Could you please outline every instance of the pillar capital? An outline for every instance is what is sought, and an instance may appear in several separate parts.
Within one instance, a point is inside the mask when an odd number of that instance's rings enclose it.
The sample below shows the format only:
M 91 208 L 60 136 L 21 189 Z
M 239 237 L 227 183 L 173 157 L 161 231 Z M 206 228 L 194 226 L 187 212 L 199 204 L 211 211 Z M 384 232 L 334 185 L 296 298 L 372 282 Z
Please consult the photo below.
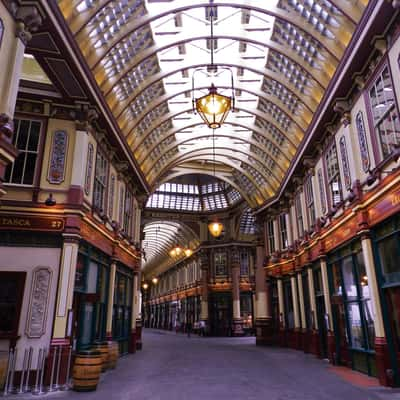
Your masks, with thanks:
M 32 32 L 36 31 L 42 23 L 42 18 L 40 15 L 37 7 L 30 5 L 21 6 L 13 9 L 15 18 L 17 22 L 16 27 L 16 36 L 26 45 L 32 37 Z

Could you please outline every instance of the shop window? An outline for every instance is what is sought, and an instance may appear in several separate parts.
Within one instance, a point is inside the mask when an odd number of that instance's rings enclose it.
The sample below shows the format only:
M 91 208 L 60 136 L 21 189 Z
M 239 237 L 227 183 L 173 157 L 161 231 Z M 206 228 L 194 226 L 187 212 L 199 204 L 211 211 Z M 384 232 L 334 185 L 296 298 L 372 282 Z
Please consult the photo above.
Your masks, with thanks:
M 344 256 L 336 261 L 331 265 L 332 287 L 333 295 L 342 296 L 340 303 L 344 306 L 347 330 L 346 338 L 351 348 L 356 349 L 370 351 L 374 349 L 375 336 L 372 304 L 370 296 L 370 289 L 368 283 L 362 251 L 357 249 L 358 252 Z M 340 302 L 336 301 L 337 305 Z
M 301 238 L 304 236 L 304 226 L 302 209 L 301 200 L 301 193 L 298 193 L 295 198 L 295 204 L 296 220 L 298 233 L 298 237 Z
M 342 190 L 340 178 L 339 164 L 338 161 L 336 145 L 334 142 L 329 148 L 325 156 L 325 163 L 326 167 L 329 190 L 330 195 L 331 205 L 334 206 L 341 202 L 342 198 Z
M 393 280 L 398 280 L 400 277 L 400 264 L 398 261 L 400 256 L 399 245 L 399 239 L 398 234 L 389 237 L 382 241 L 378 244 L 379 254 L 381 262 L 382 267 L 382 271 L 387 280 L 392 280 L 389 278 L 394 278 Z
M 116 274 L 115 281 L 114 306 L 113 307 L 113 337 L 120 342 L 120 352 L 125 354 L 128 350 L 128 345 L 130 333 L 132 300 L 132 277 L 122 270 L 118 269 Z
M 13 163 L 8 165 L 5 175 L 5 182 L 7 183 L 21 185 L 33 185 L 35 180 L 35 175 L 36 171 L 42 125 L 40 121 L 21 119 L 14 119 L 15 132 L 13 138 L 13 144 L 18 150 L 19 154 Z
M 399 144 L 400 138 L 400 132 L 399 115 L 396 106 L 393 85 L 388 66 L 386 65 L 377 76 L 374 81 L 369 90 L 369 100 L 375 134 L 380 144 L 381 155 L 383 159 L 387 158 L 393 151 L 396 145 Z
M 226 253 L 224 252 L 218 252 L 214 253 L 214 258 L 215 272 L 216 276 L 226 276 L 227 274 L 227 260 Z
M 312 329 L 313 327 L 313 318 L 310 301 L 310 294 L 308 280 L 308 276 L 307 272 L 302 274 L 302 285 L 303 289 L 304 307 L 306 322 L 306 328 L 308 329 Z
M 312 175 L 309 175 L 306 180 L 304 184 L 305 192 L 305 196 L 307 211 L 309 225 L 311 228 L 314 227 L 316 218 L 315 207 L 313 191 L 312 179 Z
M 247 251 L 242 251 L 240 254 L 240 275 L 243 276 L 248 276 L 249 274 L 249 255 Z
M 294 329 L 294 319 L 293 298 L 291 284 L 290 280 L 288 280 L 283 282 L 284 301 L 285 311 L 285 325 L 287 329 Z
M 0 338 L 11 337 L 16 337 L 18 334 L 19 319 L 25 283 L 26 273 L 22 272 L 0 272 Z
M 94 182 L 93 199 L 93 205 L 99 210 L 104 212 L 105 208 L 106 198 L 107 172 L 108 172 L 108 162 L 104 155 L 98 150 L 96 157 L 95 176 Z
M 288 246 L 288 236 L 286 218 L 287 214 L 285 213 L 279 215 L 279 219 L 280 237 L 280 241 L 281 249 L 286 249 Z
M 271 254 L 276 251 L 275 246 L 274 227 L 274 223 L 273 220 L 269 220 L 268 222 L 267 220 L 267 231 L 268 249 L 269 253 Z

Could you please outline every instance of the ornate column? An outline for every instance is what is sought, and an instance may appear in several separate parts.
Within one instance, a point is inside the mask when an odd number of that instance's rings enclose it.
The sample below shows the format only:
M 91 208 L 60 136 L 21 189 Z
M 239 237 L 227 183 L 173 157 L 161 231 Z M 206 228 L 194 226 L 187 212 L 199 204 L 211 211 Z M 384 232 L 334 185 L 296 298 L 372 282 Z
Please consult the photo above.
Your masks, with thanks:
M 375 345 L 375 349 L 376 359 L 378 378 L 381 385 L 388 386 L 393 384 L 392 379 L 387 372 L 392 369 L 387 341 L 384 328 L 381 302 L 379 294 L 379 289 L 375 267 L 371 240 L 369 236 L 369 231 L 365 231 L 361 233 L 361 241 L 363 257 L 364 261 L 369 289 L 369 293 L 372 304 L 372 312 L 374 313 Z
M 201 248 L 200 253 L 200 257 L 201 279 L 201 302 L 200 321 L 204 321 L 206 333 L 208 331 L 208 327 L 209 323 L 208 318 L 209 318 L 208 313 L 208 278 L 209 258 L 209 254 L 207 250 Z
M 266 282 L 266 275 L 264 267 L 265 249 L 263 245 L 259 244 L 256 248 L 255 277 L 256 301 L 255 300 L 256 317 L 255 321 L 256 331 L 256 345 L 271 345 L 273 333 L 272 326 L 272 321 L 269 304 L 269 299 Z
M 301 345 L 304 351 L 308 353 L 308 348 L 306 340 L 306 333 L 307 329 L 306 322 L 305 308 L 304 299 L 304 294 L 302 276 L 301 272 L 297 272 L 297 283 L 299 296 L 300 312 L 300 322 L 301 328 L 300 332 L 301 340 Z
M 134 274 L 134 278 L 136 275 L 136 282 L 134 285 L 134 292 L 133 294 L 135 303 L 135 313 L 136 317 L 135 324 L 135 329 L 136 337 L 135 335 L 136 345 L 136 350 L 142 350 L 143 345 L 142 344 L 142 302 L 141 281 L 141 271 Z
M 244 334 L 243 329 L 243 321 L 241 317 L 240 302 L 240 263 L 239 252 L 237 247 L 233 247 L 231 254 L 231 265 L 232 287 L 233 325 L 232 330 L 233 336 L 241 336 Z
M 133 275 L 132 286 L 132 297 L 131 320 L 131 328 L 129 348 L 129 353 L 135 353 L 136 349 L 136 321 L 137 317 L 138 297 L 137 289 L 138 287 L 138 276 L 136 272 L 135 271 Z
M 68 361 L 69 350 L 72 340 L 73 322 L 77 317 L 72 314 L 72 309 L 74 290 L 76 268 L 78 256 L 79 238 L 75 236 L 64 236 L 64 240 L 62 249 L 59 273 L 58 282 L 56 307 L 55 311 L 52 338 L 50 344 L 50 348 L 47 365 L 51 365 L 57 348 L 61 347 L 61 371 L 59 379 L 59 384 L 66 383 L 67 376 L 66 372 Z
M 322 257 L 320 260 L 321 272 L 323 288 L 325 309 L 328 321 L 327 332 L 327 337 L 328 357 L 332 365 L 335 361 L 335 357 L 334 355 L 336 351 L 335 348 L 335 340 L 333 330 L 333 324 L 332 309 L 330 299 L 330 294 L 328 276 L 326 257 Z
M 106 330 L 106 336 L 107 340 L 112 341 L 112 321 L 114 302 L 115 283 L 116 271 L 116 260 L 112 260 L 112 262 L 110 268 L 109 284 L 108 297 L 107 309 Z
M 292 297 L 293 306 L 294 320 L 294 328 L 295 344 L 295 348 L 300 350 L 301 346 L 301 332 L 300 317 L 299 304 L 296 275 L 292 275 L 290 279 L 291 283 Z
M 13 119 L 21 72 L 24 53 L 27 42 L 31 39 L 31 32 L 36 31 L 43 21 L 39 14 L 38 9 L 34 6 L 23 6 L 19 7 L 15 4 L 7 9 L 4 3 L 0 2 L 0 17 L 3 28 L 3 36 L 0 45 L 0 59 L 8 61 L 2 63 L 2 72 L 0 75 L 0 198 L 6 193 L 3 183 L 6 168 L 8 164 L 13 162 L 19 153 L 13 143 L 13 136 L 14 132 Z
M 316 313 L 316 307 L 315 290 L 313 272 L 311 265 L 307 269 L 308 276 L 309 292 L 311 312 L 312 318 L 311 316 L 312 326 L 311 337 L 310 350 L 314 355 L 318 356 L 320 351 L 318 332 L 318 321 Z
M 286 338 L 285 309 L 284 303 L 283 284 L 282 279 L 280 276 L 277 280 L 278 299 L 279 311 L 279 329 L 280 333 L 279 338 L 279 342 L 281 346 L 285 346 L 286 344 Z

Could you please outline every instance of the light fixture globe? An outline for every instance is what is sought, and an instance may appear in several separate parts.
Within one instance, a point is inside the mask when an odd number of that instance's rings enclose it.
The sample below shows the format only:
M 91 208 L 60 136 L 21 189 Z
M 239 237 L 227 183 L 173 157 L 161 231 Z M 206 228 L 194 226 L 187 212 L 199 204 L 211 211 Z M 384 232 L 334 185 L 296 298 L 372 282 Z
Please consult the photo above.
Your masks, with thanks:
M 147 290 L 149 286 L 147 282 L 144 282 L 142 286 L 143 289 L 146 290 Z
M 184 251 L 186 257 L 190 257 L 193 253 L 193 252 L 190 248 L 186 248 Z
M 209 222 L 208 227 L 209 231 L 212 236 L 217 238 L 218 237 L 221 235 L 223 228 L 223 224 L 217 221 L 214 221 L 210 223 Z
M 213 83 L 210 88 L 208 94 L 195 100 L 195 108 L 198 113 L 209 128 L 216 129 L 220 127 L 224 122 L 228 114 L 232 107 L 232 98 L 227 96 L 222 95 L 218 93 L 216 88 Z
M 152 280 L 152 282 L 155 286 L 158 282 L 158 278 L 157 277 L 153 277 Z

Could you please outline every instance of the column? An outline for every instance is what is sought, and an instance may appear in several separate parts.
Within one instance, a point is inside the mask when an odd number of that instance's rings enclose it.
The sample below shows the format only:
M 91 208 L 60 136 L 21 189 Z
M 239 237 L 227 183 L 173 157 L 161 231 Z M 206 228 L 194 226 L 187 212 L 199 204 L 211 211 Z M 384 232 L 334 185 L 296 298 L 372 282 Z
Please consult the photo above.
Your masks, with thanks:
M 309 291 L 310 303 L 312 318 L 311 316 L 312 326 L 310 349 L 311 353 L 317 356 L 319 355 L 319 347 L 318 326 L 318 322 L 316 310 L 315 288 L 314 283 L 313 270 L 311 266 L 309 266 L 307 271 L 308 275 Z
M 136 319 L 135 323 L 136 341 L 136 350 L 142 350 L 143 345 L 142 342 L 142 304 L 141 279 L 141 273 L 139 272 L 135 274 L 136 276 L 136 282 L 134 286 L 135 310 Z
M 233 320 L 233 336 L 241 336 L 244 334 L 243 329 L 243 321 L 241 317 L 240 302 L 240 263 L 239 252 L 237 248 L 233 248 L 231 255 L 231 270 L 232 282 Z
M 333 324 L 332 309 L 330 299 L 330 294 L 328 276 L 326 257 L 322 257 L 320 261 L 322 281 L 323 287 L 325 308 L 326 312 L 326 316 L 328 320 L 327 327 L 327 340 L 328 354 L 328 358 L 332 364 L 335 362 L 335 355 L 336 351 L 335 346 L 335 340 L 333 330 Z
M 34 6 L 17 6 L 15 3 L 15 12 L 13 16 L 1 1 L 0 2 L 0 14 L 4 29 L 3 34 L 2 43 L 0 47 L 0 59 L 8 61 L 2 63 L 2 72 L 0 75 L 0 179 L 0 198 L 6 193 L 5 188 L 2 183 L 7 165 L 15 160 L 18 154 L 16 147 L 12 144 L 14 132 L 13 119 L 21 72 L 25 48 L 31 37 L 31 32 L 35 31 L 41 24 L 42 20 L 39 14 L 38 9 Z
M 297 272 L 297 281 L 299 297 L 300 311 L 301 339 L 302 347 L 305 352 L 308 352 L 308 348 L 306 338 L 307 331 L 306 318 L 305 312 L 304 295 L 302 276 L 301 272 Z
M 207 332 L 209 323 L 208 320 L 209 317 L 208 312 L 208 277 L 209 259 L 209 255 L 206 249 L 202 249 L 200 252 L 200 257 L 201 279 L 201 301 L 200 320 L 204 322 L 205 328 L 205 332 Z
M 294 328 L 295 344 L 295 348 L 300 349 L 301 347 L 301 338 L 300 331 L 301 329 L 300 320 L 299 303 L 297 285 L 297 280 L 295 275 L 292 275 L 290 279 L 291 283 L 292 297 L 293 306 L 294 318 Z
M 381 385 L 387 386 L 391 386 L 391 380 L 386 371 L 391 370 L 392 368 L 387 341 L 385 334 L 382 311 L 382 308 L 379 293 L 379 288 L 377 279 L 372 247 L 372 243 L 368 232 L 364 232 L 361 237 L 361 241 L 363 256 L 368 282 L 370 296 L 372 304 L 372 308 L 374 313 L 375 345 L 375 349 L 376 359 L 378 378 Z
M 74 237 L 64 237 L 58 280 L 57 297 L 53 328 L 53 333 L 50 345 L 50 350 L 47 363 L 48 366 L 52 365 L 52 361 L 56 351 L 61 347 L 61 358 L 59 384 L 66 384 L 67 374 L 66 373 L 70 348 L 72 338 L 73 322 L 79 317 L 72 314 L 72 309 L 76 267 L 78 255 L 79 241 Z
M 255 303 L 256 317 L 255 321 L 256 331 L 256 345 L 271 345 L 273 333 L 272 326 L 272 320 L 270 312 L 269 301 L 266 282 L 266 275 L 264 267 L 265 250 L 263 245 L 259 244 L 256 248 L 255 277 L 255 287 L 256 291 L 255 298 Z
M 286 346 L 286 338 L 285 309 L 284 302 L 283 285 L 282 278 L 278 278 L 277 281 L 278 298 L 279 312 L 279 342 L 281 346 Z
M 129 353 L 135 353 L 136 349 L 136 320 L 137 316 L 138 296 L 137 290 L 138 288 L 138 277 L 137 272 L 134 272 L 133 276 L 132 285 L 132 297 L 131 320 L 131 330 L 129 348 Z
M 115 285 L 116 271 L 116 262 L 117 261 L 113 260 L 110 267 L 109 287 L 108 294 L 107 314 L 106 327 L 106 334 L 107 340 L 112 341 L 112 323 L 114 300 Z

